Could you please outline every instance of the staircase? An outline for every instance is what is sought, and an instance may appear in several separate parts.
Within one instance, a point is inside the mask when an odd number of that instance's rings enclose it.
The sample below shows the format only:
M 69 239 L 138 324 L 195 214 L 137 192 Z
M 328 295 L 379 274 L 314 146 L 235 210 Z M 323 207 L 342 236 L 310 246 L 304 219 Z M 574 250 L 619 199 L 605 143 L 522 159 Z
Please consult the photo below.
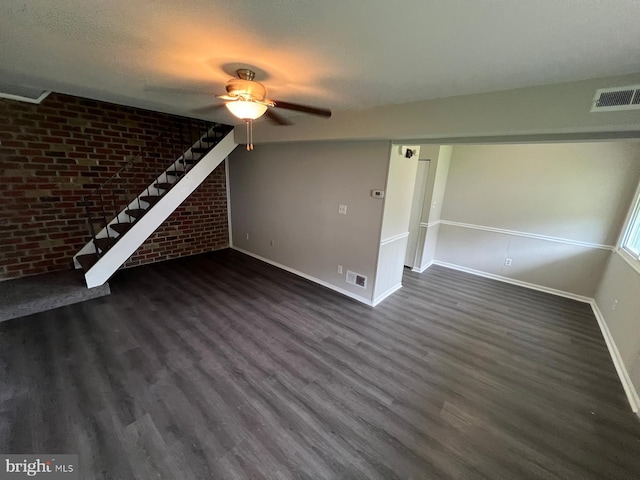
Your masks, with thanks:
M 169 131 L 156 138 L 155 142 L 166 146 L 141 150 L 108 180 L 85 197 L 85 205 L 92 239 L 74 256 L 74 267 L 83 270 L 87 286 L 91 288 L 103 285 L 130 257 L 144 242 L 238 145 L 234 143 L 233 127 L 186 119 Z M 166 169 L 167 157 L 176 159 Z M 178 153 L 177 157 L 170 153 L 169 149 Z M 162 161 L 165 157 L 163 166 L 155 165 Z

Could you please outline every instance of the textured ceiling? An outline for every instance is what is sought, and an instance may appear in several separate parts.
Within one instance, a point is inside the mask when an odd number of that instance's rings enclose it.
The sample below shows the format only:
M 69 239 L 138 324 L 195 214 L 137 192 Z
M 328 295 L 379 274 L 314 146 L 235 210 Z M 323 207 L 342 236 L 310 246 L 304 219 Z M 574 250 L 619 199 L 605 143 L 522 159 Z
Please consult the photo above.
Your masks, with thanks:
M 193 110 L 215 102 L 207 94 L 224 92 L 223 84 L 237 66 L 254 66 L 272 98 L 315 104 L 339 110 L 554 83 L 640 71 L 640 9 L 636 0 L 406 0 L 395 2 L 376 0 L 319 1 L 315 0 L 165 0 L 147 1 L 9 0 L 0 4 L 0 84 L 18 84 L 193 116 Z M 201 93 L 187 94 L 170 90 L 187 88 Z M 221 109 L 218 120 L 231 121 Z

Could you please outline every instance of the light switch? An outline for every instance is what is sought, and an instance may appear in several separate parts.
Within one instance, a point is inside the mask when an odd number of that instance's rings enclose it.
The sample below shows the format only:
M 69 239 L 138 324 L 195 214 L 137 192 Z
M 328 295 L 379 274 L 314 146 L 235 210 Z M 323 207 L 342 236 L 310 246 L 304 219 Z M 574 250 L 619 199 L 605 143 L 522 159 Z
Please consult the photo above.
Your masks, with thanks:
M 341 204 L 340 203 L 338 213 L 346 215 L 347 213 L 347 205 Z

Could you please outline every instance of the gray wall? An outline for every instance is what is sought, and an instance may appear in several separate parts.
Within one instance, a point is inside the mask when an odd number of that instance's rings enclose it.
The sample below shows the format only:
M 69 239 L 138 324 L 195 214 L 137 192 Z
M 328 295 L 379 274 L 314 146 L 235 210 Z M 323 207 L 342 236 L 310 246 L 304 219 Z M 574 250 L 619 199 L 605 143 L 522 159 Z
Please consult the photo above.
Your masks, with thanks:
M 591 132 L 640 131 L 640 111 L 631 111 L 590 113 L 591 104 L 596 90 L 600 88 L 640 84 L 640 74 L 634 74 L 568 83 L 473 95 L 459 96 L 405 104 L 389 105 L 370 109 L 336 112 L 331 119 L 320 119 L 302 115 L 296 118 L 296 125 L 285 129 L 262 122 L 255 131 L 254 138 L 255 143 L 310 140 L 379 139 L 403 140 L 428 139 L 449 139 L 482 136 L 494 136 L 570 134 L 574 138 L 590 139 L 594 136 Z M 244 138 L 243 129 L 237 129 L 237 138 L 241 143 Z
M 605 320 L 631 380 L 637 392 L 640 392 L 640 273 L 627 264 L 619 254 L 615 253 L 610 256 L 604 275 L 595 295 L 596 302 Z M 619 301 L 614 309 L 614 300 Z
M 383 210 L 383 200 L 371 198 L 371 189 L 385 189 L 390 146 L 389 142 L 364 142 L 310 143 L 257 145 L 252 153 L 238 149 L 230 156 L 229 167 L 233 245 L 369 300 L 372 300 Z M 367 289 L 347 284 L 345 280 L 346 269 L 366 275 L 368 279 Z M 347 204 L 347 215 L 338 214 L 338 204 Z M 344 267 L 342 276 L 337 273 L 337 265 Z
M 454 146 L 437 241 L 436 260 L 586 297 L 593 297 L 610 255 L 610 249 L 614 246 L 640 176 L 640 144 L 623 142 L 563 144 Z M 507 257 L 513 259 L 512 267 L 504 264 Z

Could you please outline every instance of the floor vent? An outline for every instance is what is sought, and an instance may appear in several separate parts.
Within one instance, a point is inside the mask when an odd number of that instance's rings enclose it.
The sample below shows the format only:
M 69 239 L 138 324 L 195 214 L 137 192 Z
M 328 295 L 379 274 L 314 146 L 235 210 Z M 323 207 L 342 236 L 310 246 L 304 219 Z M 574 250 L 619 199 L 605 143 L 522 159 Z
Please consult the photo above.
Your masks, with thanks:
M 632 85 L 634 86 L 619 87 L 600 89 L 596 91 L 593 101 L 591 112 L 619 111 L 624 110 L 640 109 L 640 85 Z
M 367 281 L 367 277 L 365 276 L 351 271 L 347 271 L 346 277 L 346 281 L 347 283 L 359 286 L 363 288 L 366 288 Z

